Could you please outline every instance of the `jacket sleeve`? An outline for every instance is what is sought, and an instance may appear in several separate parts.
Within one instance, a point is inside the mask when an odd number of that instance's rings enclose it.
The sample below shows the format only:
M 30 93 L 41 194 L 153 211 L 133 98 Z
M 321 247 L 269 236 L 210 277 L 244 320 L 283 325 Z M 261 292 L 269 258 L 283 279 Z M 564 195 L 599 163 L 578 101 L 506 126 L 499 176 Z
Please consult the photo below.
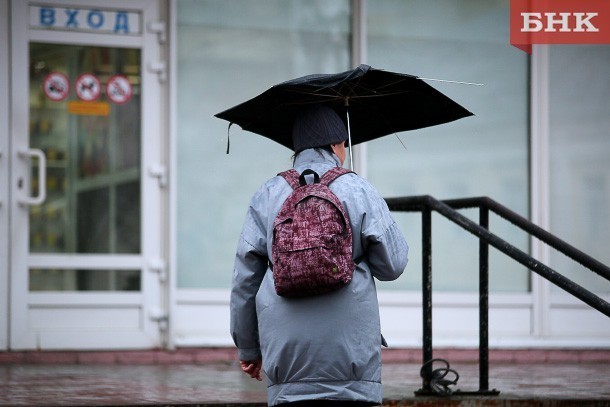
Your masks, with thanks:
M 370 199 L 368 211 L 364 215 L 363 221 L 362 240 L 365 257 L 371 269 L 373 276 L 382 281 L 389 281 L 397 279 L 403 272 L 407 264 L 408 258 L 408 245 L 398 226 L 393 218 L 385 201 L 377 193 L 369 195 Z
M 268 265 L 266 242 L 265 224 L 262 213 L 257 208 L 265 207 L 264 203 L 265 195 L 261 190 L 252 199 L 237 246 L 232 283 L 230 302 L 230 327 L 233 340 L 237 347 L 240 360 L 255 360 L 261 357 L 255 299 Z

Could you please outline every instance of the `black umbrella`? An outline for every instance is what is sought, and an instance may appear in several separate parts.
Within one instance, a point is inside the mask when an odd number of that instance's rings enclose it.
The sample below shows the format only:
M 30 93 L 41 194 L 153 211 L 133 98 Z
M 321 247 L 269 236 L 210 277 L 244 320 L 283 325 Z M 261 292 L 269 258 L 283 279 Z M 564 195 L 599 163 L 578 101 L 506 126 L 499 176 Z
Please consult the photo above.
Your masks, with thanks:
M 345 118 L 350 138 L 350 146 L 375 139 L 389 134 L 432 126 L 450 122 L 473 114 L 416 76 L 375 69 L 367 65 L 361 65 L 355 69 L 337 74 L 314 74 L 287 81 L 274 86 L 256 97 L 215 115 L 220 118 L 239 125 L 242 129 L 265 136 L 293 150 L 292 127 L 295 115 L 304 106 L 315 104 L 331 106 L 340 116 Z

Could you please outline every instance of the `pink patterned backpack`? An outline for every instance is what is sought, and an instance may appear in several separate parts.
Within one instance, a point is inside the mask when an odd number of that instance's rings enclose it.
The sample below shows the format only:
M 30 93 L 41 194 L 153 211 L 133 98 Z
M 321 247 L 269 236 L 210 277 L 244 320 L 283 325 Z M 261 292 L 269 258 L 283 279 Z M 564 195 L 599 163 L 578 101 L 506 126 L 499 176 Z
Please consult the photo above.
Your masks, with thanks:
M 286 179 L 293 190 L 282 206 L 274 222 L 272 249 L 272 266 L 276 292 L 282 297 L 302 297 L 325 293 L 341 288 L 351 281 L 355 265 L 352 259 L 352 234 L 349 219 L 343 206 L 337 197 L 327 186 L 338 177 L 352 171 L 335 166 L 321 177 L 311 169 L 306 170 L 300 175 L 293 169 L 278 174 Z M 314 183 L 306 184 L 305 175 L 314 175 Z

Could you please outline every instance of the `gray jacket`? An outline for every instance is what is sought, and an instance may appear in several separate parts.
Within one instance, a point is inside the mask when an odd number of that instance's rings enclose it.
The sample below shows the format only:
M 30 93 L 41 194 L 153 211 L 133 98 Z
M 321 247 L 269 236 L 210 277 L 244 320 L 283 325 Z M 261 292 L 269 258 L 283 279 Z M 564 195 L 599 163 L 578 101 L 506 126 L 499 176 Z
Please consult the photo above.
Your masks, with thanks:
M 350 285 L 329 294 L 299 299 L 286 299 L 275 294 L 272 270 L 267 266 L 271 255 L 273 222 L 282 204 L 292 190 L 283 178 L 276 176 L 261 186 L 252 198 L 237 248 L 231 295 L 231 333 L 241 360 L 254 360 L 262 356 L 264 373 L 267 381 L 269 405 L 308 399 L 330 399 L 367 401 L 381 403 L 381 335 L 379 313 L 374 277 L 385 281 L 397 279 L 406 267 L 408 246 L 391 215 L 385 202 L 368 182 L 355 174 L 347 174 L 338 179 L 329 186 L 342 202 L 348 213 L 353 234 L 353 259 L 361 258 Z M 300 173 L 309 167 L 321 176 L 329 169 L 340 164 L 338 158 L 330 152 L 319 149 L 307 149 L 297 155 L 294 167 Z

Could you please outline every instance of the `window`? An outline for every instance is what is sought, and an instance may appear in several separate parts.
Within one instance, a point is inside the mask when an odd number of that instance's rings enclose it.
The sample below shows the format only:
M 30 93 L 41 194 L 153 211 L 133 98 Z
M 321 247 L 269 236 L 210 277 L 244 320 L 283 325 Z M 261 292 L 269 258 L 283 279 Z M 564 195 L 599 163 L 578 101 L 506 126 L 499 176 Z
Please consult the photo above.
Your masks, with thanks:
M 278 1 L 259 2 L 178 1 L 178 68 L 177 229 L 178 287 L 190 288 L 227 288 L 230 284 L 234 250 L 249 199 L 263 181 L 291 165 L 290 151 L 268 140 L 233 126 L 230 130 L 231 152 L 227 156 L 227 124 L 212 115 L 266 90 L 275 83 L 306 74 L 339 72 L 350 68 L 350 1 Z M 424 2 L 420 1 L 382 0 L 367 2 L 368 62 L 376 68 L 415 74 L 422 77 L 481 83 L 485 86 L 428 82 L 475 113 L 474 117 L 436 127 L 384 137 L 368 144 L 368 177 L 384 196 L 433 195 L 440 199 L 486 195 L 528 217 L 528 56 L 508 44 L 508 2 L 479 0 Z M 471 292 L 477 288 L 478 250 L 476 239 L 440 217 L 433 218 L 435 289 Z M 529 272 L 502 254 L 491 249 L 491 290 L 525 292 L 529 290 Z M 412 247 L 409 272 L 395 284 L 381 284 L 382 289 L 419 289 L 421 257 L 419 218 L 413 214 L 395 214 Z M 492 216 L 491 230 L 527 252 L 528 236 Z M 420 16 L 439 16 L 434 21 Z
M 386 196 L 431 195 L 439 199 L 488 196 L 524 216 L 528 216 L 528 61 L 526 54 L 509 45 L 509 3 L 505 1 L 473 0 L 416 1 L 396 0 L 368 1 L 368 57 L 373 67 L 412 74 L 418 77 L 480 83 L 484 86 L 427 81 L 433 86 L 473 112 L 476 116 L 440 126 L 392 135 L 368 144 L 368 179 Z M 476 291 L 478 287 L 478 244 L 475 238 L 440 216 L 433 216 L 433 264 L 434 288 L 447 291 Z M 386 289 L 420 290 L 421 285 L 421 224 L 419 214 L 396 214 L 411 246 L 410 262 L 407 273 L 395 283 L 380 285 Z M 490 249 L 490 290 L 524 292 L 529 290 L 529 272 L 500 252 Z M 528 236 L 492 216 L 490 226 L 492 231 L 523 250 L 528 251 Z M 478 219 L 478 211 L 464 211 L 465 215 Z
M 608 101 L 610 86 L 607 75 L 610 64 L 610 46 L 602 45 L 587 46 L 583 45 L 550 46 L 549 76 L 550 180 L 551 207 L 550 218 L 552 233 L 605 264 L 610 264 L 610 253 L 607 246 L 610 241 L 610 168 L 607 161 L 610 156 L 610 138 L 607 133 L 610 126 L 610 105 Z M 551 251 L 551 266 L 560 273 L 589 289 L 597 292 L 610 293 L 610 285 L 604 280 L 558 252 Z M 576 69 L 574 61 L 586 61 Z
M 178 22 L 177 75 L 178 79 L 177 200 L 177 263 L 179 288 L 229 288 L 236 245 L 250 198 L 261 184 L 276 173 L 291 167 L 291 151 L 263 137 L 243 131 L 237 125 L 230 128 L 230 154 L 225 154 L 227 147 L 227 123 L 213 117 L 214 114 L 250 98 L 279 82 L 312 73 L 332 73 L 349 69 L 349 41 L 350 9 L 348 0 L 285 1 L 279 0 L 260 2 L 244 1 L 184 0 L 177 2 Z

